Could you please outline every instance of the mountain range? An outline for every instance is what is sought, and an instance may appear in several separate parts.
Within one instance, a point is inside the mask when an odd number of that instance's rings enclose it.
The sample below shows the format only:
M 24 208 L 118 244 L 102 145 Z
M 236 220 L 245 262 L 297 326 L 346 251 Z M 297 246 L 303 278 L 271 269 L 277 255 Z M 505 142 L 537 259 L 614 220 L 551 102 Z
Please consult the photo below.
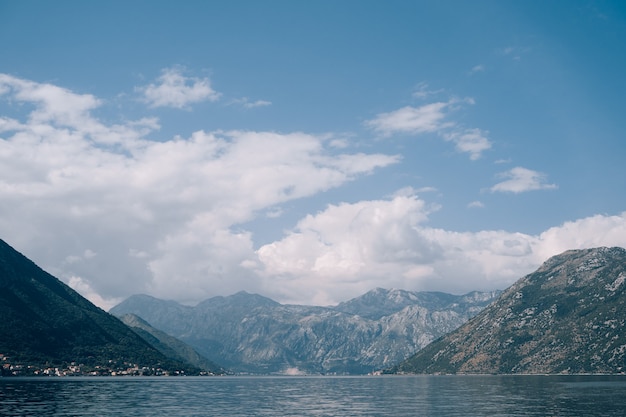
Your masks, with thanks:
M 39 374 L 136 374 L 224 372 L 215 362 L 237 373 L 330 374 L 361 374 L 385 368 L 387 373 L 518 373 L 531 374 L 578 373 L 626 373 L 626 248 L 598 248 L 567 251 L 548 260 L 536 271 L 523 277 L 503 292 L 474 292 L 463 295 L 378 288 L 351 300 L 329 307 L 283 305 L 260 295 L 242 292 L 226 297 L 214 297 L 192 307 L 143 295 L 132 296 L 106 313 L 0 240 L 0 369 L 2 375 Z M 59 373 L 59 366 L 71 373 Z
M 442 337 L 400 364 L 389 370 L 393 373 L 523 373 L 527 374 L 582 373 L 626 373 L 626 334 L 624 330 L 626 322 L 626 250 L 618 247 L 602 248 L 568 251 L 549 259 L 536 271 L 522 278 L 502 293 L 500 298 L 458 329 Z
M 440 336 L 456 328 L 479 312 L 497 296 L 498 292 L 474 292 L 464 295 L 454 295 L 437 292 L 413 292 L 396 289 L 389 290 L 378 288 L 356 298 L 332 307 L 320 307 L 296 305 L 283 305 L 263 296 L 241 292 L 227 297 L 217 296 L 192 307 L 143 295 L 134 295 L 109 311 L 116 315 L 135 314 L 154 327 L 187 343 L 201 354 L 238 373 L 363 374 L 394 365 Z

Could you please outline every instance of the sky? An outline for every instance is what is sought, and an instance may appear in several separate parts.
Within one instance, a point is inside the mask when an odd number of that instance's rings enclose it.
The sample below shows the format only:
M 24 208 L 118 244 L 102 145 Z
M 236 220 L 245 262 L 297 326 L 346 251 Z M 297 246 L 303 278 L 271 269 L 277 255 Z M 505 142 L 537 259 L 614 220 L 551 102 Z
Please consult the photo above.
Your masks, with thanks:
M 455 293 L 504 289 L 554 255 L 569 249 L 626 245 L 626 120 L 623 102 L 626 92 L 626 4 L 622 1 L 450 1 L 185 1 L 66 1 L 0 0 L 0 238 L 105 310 L 139 292 L 192 305 L 210 297 L 244 291 L 261 294 L 283 303 L 333 305 L 378 287 Z

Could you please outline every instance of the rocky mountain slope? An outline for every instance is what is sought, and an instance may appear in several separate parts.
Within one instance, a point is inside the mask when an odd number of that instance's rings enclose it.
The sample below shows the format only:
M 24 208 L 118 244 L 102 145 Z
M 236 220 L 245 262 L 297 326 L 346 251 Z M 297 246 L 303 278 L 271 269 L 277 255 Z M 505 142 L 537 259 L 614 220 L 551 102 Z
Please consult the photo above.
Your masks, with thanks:
M 154 369 L 160 368 L 165 371 L 182 370 L 188 373 L 197 371 L 192 366 L 171 360 L 152 347 L 118 319 L 98 308 L 59 280 L 46 272 L 0 239 L 0 356 L 2 360 L 2 371 L 13 370 L 8 374 L 31 374 L 50 366 L 61 367 L 74 363 L 74 372 L 78 372 L 76 366 L 84 365 L 90 369 L 124 369 L 132 365 Z
M 202 354 L 236 372 L 265 373 L 303 372 L 310 373 L 367 373 L 399 362 L 441 335 L 454 329 L 484 308 L 498 294 L 476 292 L 461 296 L 439 293 L 427 293 L 377 289 L 335 307 L 322 307 L 283 305 L 262 296 L 241 292 L 228 297 L 215 297 L 191 307 L 142 295 L 133 296 L 110 310 L 112 314 L 121 315 L 131 313 L 141 317 L 153 326 L 186 342 Z
M 458 329 L 434 342 L 393 369 L 392 372 L 433 373 L 621 373 L 626 371 L 626 276 L 626 249 L 614 247 L 569 251 L 549 259 L 537 271 L 522 278 L 504 292 L 499 299 Z

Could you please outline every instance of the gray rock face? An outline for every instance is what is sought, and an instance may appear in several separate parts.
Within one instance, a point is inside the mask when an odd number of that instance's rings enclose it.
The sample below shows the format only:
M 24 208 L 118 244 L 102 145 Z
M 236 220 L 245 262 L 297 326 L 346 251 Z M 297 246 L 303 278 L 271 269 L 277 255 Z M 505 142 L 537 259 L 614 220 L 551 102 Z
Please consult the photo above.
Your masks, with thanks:
M 626 321 L 626 249 L 614 247 L 567 251 L 546 261 L 537 271 L 522 278 L 504 292 L 499 299 L 461 327 L 430 345 L 395 368 L 394 372 L 429 373 L 623 373 L 626 369 L 626 334 L 623 329 Z
M 480 311 L 497 296 L 498 292 L 484 293 L 475 292 L 461 296 L 439 293 L 413 292 L 398 290 L 387 290 L 379 288 L 335 307 L 322 307 L 283 305 L 262 296 L 241 292 L 228 297 L 215 297 L 191 307 L 142 295 L 133 296 L 112 309 L 111 313 L 119 316 L 130 313 L 139 316 L 155 327 L 186 342 L 206 357 L 236 372 L 267 373 L 300 372 L 319 374 L 336 373 L 340 374 L 365 373 L 391 366 L 407 357 L 442 335 L 456 328 Z

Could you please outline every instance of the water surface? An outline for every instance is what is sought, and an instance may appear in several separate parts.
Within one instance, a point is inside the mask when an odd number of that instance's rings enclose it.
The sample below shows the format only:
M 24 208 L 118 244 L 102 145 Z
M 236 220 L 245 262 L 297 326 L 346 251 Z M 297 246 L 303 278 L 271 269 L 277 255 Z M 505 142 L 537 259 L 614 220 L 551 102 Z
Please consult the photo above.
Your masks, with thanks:
M 140 377 L 0 378 L 0 416 L 294 416 L 569 416 L 626 416 L 626 377 L 613 376 L 364 376 L 360 377 Z

